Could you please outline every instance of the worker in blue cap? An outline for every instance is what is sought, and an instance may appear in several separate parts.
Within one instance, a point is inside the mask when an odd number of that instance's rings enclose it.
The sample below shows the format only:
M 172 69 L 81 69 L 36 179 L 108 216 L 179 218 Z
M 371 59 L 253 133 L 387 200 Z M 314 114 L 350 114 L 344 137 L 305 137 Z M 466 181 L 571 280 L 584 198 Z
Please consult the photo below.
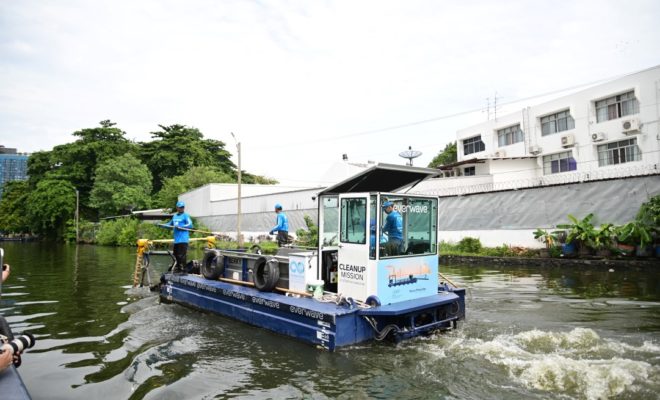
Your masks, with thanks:
M 277 217 L 276 221 L 276 225 L 268 234 L 273 235 L 277 231 L 277 242 L 279 247 L 282 247 L 283 245 L 288 243 L 288 232 L 289 228 L 288 223 L 288 219 L 285 213 L 282 211 L 283 209 L 281 204 L 277 203 L 275 206 L 275 210 Z
M 384 211 L 387 215 L 385 224 L 383 227 L 383 232 L 387 234 L 388 238 L 388 242 L 386 246 L 389 255 L 399 255 L 404 252 L 403 245 L 403 222 L 401 214 L 394 209 L 394 203 L 390 201 L 385 201 L 382 206 Z
M 375 244 L 382 245 L 388 242 L 387 236 L 381 233 L 379 236 L 376 227 L 376 221 L 374 217 L 370 221 L 370 257 L 375 258 L 376 251 L 377 245 Z M 377 240 L 378 236 L 381 238 Z
M 184 211 L 185 207 L 185 203 L 179 200 L 176 204 L 176 208 L 177 212 L 173 215 L 170 221 L 164 224 L 173 227 L 174 248 L 173 250 L 174 256 L 176 260 L 176 264 L 173 270 L 174 273 L 183 273 L 187 262 L 186 258 L 189 240 L 189 230 L 193 228 L 192 218 Z

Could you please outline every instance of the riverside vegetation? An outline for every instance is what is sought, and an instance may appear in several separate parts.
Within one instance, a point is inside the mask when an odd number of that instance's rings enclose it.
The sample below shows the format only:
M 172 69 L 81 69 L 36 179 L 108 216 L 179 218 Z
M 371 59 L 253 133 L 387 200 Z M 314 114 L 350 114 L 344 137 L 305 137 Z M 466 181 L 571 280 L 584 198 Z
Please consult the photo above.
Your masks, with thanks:
M 232 183 L 237 181 L 237 168 L 230 159 L 231 155 L 222 141 L 208 139 L 196 128 L 178 124 L 167 126 L 159 125 L 159 130 L 150 133 L 153 140 L 145 142 L 135 142 L 126 138 L 126 133 L 109 120 L 104 120 L 98 127 L 82 129 L 73 133 L 75 141 L 56 146 L 51 150 L 32 153 L 28 159 L 28 180 L 7 182 L 4 186 L 0 207 L 3 217 L 0 221 L 0 233 L 4 235 L 20 235 L 58 241 L 75 241 L 75 220 L 77 197 L 79 201 L 80 226 L 86 229 L 85 241 L 104 229 L 120 228 L 100 223 L 109 217 L 130 215 L 133 210 L 173 207 L 179 194 L 208 183 Z M 277 181 L 242 171 L 242 183 L 273 184 Z M 117 239 L 121 242 L 127 240 L 130 223 L 121 223 L 123 238 Z
M 533 232 L 534 237 L 546 246 L 542 249 L 533 249 L 516 246 L 503 245 L 498 247 L 483 247 L 479 239 L 472 237 L 465 237 L 457 243 L 440 242 L 440 253 L 444 255 L 486 256 L 503 257 L 591 257 L 595 256 L 604 257 L 636 256 L 641 257 L 660 256 L 660 195 L 656 195 L 641 205 L 634 220 L 621 225 L 604 222 L 598 226 L 594 225 L 595 214 L 591 213 L 581 219 L 569 214 L 568 218 L 571 223 L 557 225 L 558 230 L 553 231 L 539 228 Z

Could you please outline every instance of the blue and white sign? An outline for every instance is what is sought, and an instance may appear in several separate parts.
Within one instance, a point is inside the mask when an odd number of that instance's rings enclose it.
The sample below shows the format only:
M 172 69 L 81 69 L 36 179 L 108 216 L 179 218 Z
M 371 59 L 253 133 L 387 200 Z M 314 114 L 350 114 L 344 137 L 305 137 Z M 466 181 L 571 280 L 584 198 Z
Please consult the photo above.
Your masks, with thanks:
M 377 291 L 377 296 L 382 304 L 390 304 L 430 296 L 437 293 L 438 283 L 438 259 L 436 255 L 414 257 L 400 258 L 381 260 L 378 262 Z

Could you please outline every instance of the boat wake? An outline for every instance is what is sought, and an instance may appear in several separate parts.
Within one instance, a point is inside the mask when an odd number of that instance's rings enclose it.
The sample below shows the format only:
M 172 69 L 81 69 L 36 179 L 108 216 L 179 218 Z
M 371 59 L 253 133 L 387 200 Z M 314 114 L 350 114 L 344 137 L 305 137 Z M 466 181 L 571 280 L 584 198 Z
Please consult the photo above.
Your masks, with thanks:
M 461 357 L 484 360 L 492 366 L 484 368 L 492 373 L 494 365 L 502 368 L 511 380 L 527 388 L 547 392 L 552 392 L 562 397 L 593 399 L 607 399 L 626 393 L 633 393 L 642 398 L 652 398 L 660 386 L 660 365 L 641 360 L 660 360 L 660 344 L 648 341 L 636 346 L 601 337 L 592 329 L 576 328 L 567 332 L 548 332 L 535 329 L 514 334 L 500 334 L 489 340 L 456 336 L 439 339 L 448 342 L 437 348 L 434 352 L 444 358 Z

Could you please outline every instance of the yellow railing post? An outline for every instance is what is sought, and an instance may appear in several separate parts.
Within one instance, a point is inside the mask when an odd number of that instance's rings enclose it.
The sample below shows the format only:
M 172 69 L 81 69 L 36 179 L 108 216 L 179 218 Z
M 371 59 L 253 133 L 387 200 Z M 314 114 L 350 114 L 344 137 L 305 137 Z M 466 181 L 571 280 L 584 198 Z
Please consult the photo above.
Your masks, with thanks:
M 139 239 L 137 242 L 138 249 L 137 252 L 137 256 L 134 273 L 133 287 L 136 287 L 140 282 L 141 278 L 142 266 L 144 254 L 148 249 L 149 245 L 149 239 Z
M 206 238 L 207 244 L 207 248 L 210 249 L 214 249 L 215 247 L 216 240 L 215 236 L 207 236 Z

